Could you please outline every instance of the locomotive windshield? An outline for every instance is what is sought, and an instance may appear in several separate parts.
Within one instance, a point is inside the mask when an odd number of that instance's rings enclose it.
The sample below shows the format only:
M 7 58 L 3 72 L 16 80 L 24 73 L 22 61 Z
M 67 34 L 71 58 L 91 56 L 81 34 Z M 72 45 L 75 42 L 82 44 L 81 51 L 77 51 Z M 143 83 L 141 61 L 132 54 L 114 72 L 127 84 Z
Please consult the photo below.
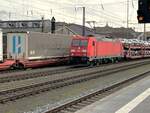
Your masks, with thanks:
M 88 42 L 87 40 L 81 40 L 80 45 L 81 46 L 87 46 Z
M 73 46 L 79 46 L 80 44 L 80 40 L 73 40 L 72 45 Z
M 75 39 L 74 41 L 73 39 L 72 46 L 87 46 L 88 45 L 88 41 L 86 40 L 79 40 Z

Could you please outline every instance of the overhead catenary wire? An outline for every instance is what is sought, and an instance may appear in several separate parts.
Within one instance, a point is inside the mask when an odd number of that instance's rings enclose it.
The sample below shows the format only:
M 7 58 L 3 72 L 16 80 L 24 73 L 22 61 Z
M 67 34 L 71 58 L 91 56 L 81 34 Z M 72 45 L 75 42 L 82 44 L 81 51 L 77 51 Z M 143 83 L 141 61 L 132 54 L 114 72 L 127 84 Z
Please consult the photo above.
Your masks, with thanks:
M 31 11 L 35 13 L 35 12 L 41 14 L 40 17 L 43 13 L 44 15 L 44 12 L 50 13 L 49 12 L 48 10 L 45 10 L 41 8 L 36 8 L 40 10 L 39 11 L 33 10 Z M 53 11 L 57 14 L 60 14 L 58 16 L 62 15 L 63 17 L 67 17 L 75 19 L 73 18 L 75 17 L 65 14 L 61 13 L 57 11 Z M 0 6 L 5 7 L 6 9 L 6 7 L 10 8 L 10 6 L 2 6 L 2 4 L 0 4 Z M 32 17 L 32 16 L 26 15 L 24 13 L 24 16 L 28 17 Z M 18 13 L 19 16 L 20 14 L 23 15 L 22 13 Z M 12 12 L 12 11 L 11 10 L 11 12 Z M 14 11 L 13 12 L 14 14 Z M 35 16 L 33 16 L 33 17 L 34 17 Z
M 10 4 L 12 4 L 13 5 L 9 5 L 7 9 L 6 8 L 2 8 L 5 9 L 7 11 L 7 15 L 9 19 L 10 13 L 12 17 L 14 14 L 16 19 L 18 15 L 19 16 L 21 20 L 21 17 L 25 18 L 24 17 L 32 19 L 33 18 L 41 18 L 41 15 L 45 15 L 45 18 L 52 18 L 50 17 L 55 16 L 59 19 L 56 20 L 76 23 L 81 23 L 81 11 L 77 10 L 76 12 L 75 10 L 75 6 L 81 5 L 79 6 L 85 5 L 88 12 L 87 12 L 86 16 L 87 20 L 91 20 L 93 18 L 98 20 L 95 21 L 103 21 L 105 18 L 105 20 L 115 24 L 116 23 L 119 27 L 125 26 L 125 20 L 122 20 L 119 15 L 115 14 L 107 9 L 106 6 L 118 5 L 122 5 L 122 6 L 126 5 L 126 0 L 122 1 L 108 2 L 103 1 L 98 4 L 98 3 L 89 4 L 89 1 L 85 0 L 79 2 L 75 4 L 71 1 L 66 2 L 62 1 L 63 2 L 58 1 L 57 2 L 53 0 L 43 0 L 45 1 L 39 0 L 23 0 L 19 1 L 5 0 L 6 1 Z M 131 0 L 129 1 L 132 5 L 132 8 L 136 9 L 135 8 L 135 4 L 133 3 L 139 1 L 137 0 Z M 93 8 L 94 4 L 95 6 L 94 10 L 95 12 L 96 13 L 92 14 L 91 6 Z M 20 5 L 22 9 L 24 7 L 24 12 L 23 14 L 21 10 L 18 11 Z M 133 15 L 130 11 L 130 16 L 129 20 L 132 21 L 132 17 Z M 50 5 L 54 5 L 52 4 L 56 4 L 55 6 L 60 5 L 57 7 L 49 7 Z M 102 19 L 98 18 L 99 15 L 100 17 L 101 15 Z M 103 8 L 99 5 L 102 4 L 103 6 Z M 39 7 L 40 4 L 43 7 Z M 93 17 L 91 18 L 90 16 L 92 15 Z M 97 13 L 100 12 L 101 14 Z M 8 8 L 9 10 L 9 11 L 7 10 Z M 15 10 L 10 10 L 13 9 Z M 132 11 L 134 12 L 133 9 Z M 1 3 L 0 5 L 1 7 Z M 62 4 L 63 3 L 63 6 Z M 98 7 L 100 8 L 97 8 Z M 62 10 L 64 11 L 61 11 Z
M 41 8 L 33 7 L 33 8 L 41 10 L 40 11 L 39 15 L 40 13 L 41 15 L 44 11 L 45 12 L 49 13 L 50 12 L 46 10 Z M 64 14 L 62 14 L 58 12 L 55 11 L 55 13 L 58 13 L 59 15 L 66 16 L 70 18 L 74 18 L 72 15 L 72 17 L 68 15 Z M 29 17 L 33 17 L 31 16 L 26 16 Z M 14 2 L 17 4 L 20 4 L 18 3 Z M 33 9 L 32 12 L 33 14 Z M 80 19 L 79 17 L 78 19 Z M 8 1 L 9 0 L 7 0 L 7 1 Z M 76 19 L 77 19 L 77 18 L 76 17 Z
M 33 8 L 45 11 L 47 12 L 47 10 L 42 10 L 44 9 L 40 8 L 34 6 Z M 47 2 L 53 3 L 55 2 L 49 1 Z M 39 0 L 36 1 L 40 1 L 40 3 L 43 3 Z M 8 1 L 10 0 L 5 0 Z M 46 0 L 46 1 L 47 1 L 48 0 Z M 17 3 L 18 5 L 18 2 Z M 40 5 L 41 5 L 42 4 L 40 4 Z M 70 4 L 69 3 L 69 5 L 70 5 Z
M 104 23 L 105 22 L 105 26 L 107 22 L 115 24 L 115 26 L 118 25 L 116 26 L 125 27 L 117 21 L 101 21 L 100 23 Z M 92 13 L 88 13 L 93 16 L 95 14 L 96 14 L 98 18 L 100 15 L 100 14 L 94 12 Z M 108 17 L 102 17 L 100 18 L 106 19 Z M 97 21 L 97 23 L 98 23 L 98 22 Z

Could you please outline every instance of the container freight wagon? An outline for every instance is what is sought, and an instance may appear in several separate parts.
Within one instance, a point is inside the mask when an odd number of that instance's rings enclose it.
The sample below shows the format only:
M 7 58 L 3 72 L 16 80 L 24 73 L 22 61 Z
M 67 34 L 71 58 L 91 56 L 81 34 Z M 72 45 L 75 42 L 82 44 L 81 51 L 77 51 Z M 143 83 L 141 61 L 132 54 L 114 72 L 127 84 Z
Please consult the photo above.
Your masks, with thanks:
M 123 47 L 121 42 L 116 40 L 111 40 L 106 38 L 102 38 L 96 37 L 98 38 L 91 36 L 86 37 L 78 36 L 74 36 L 71 47 L 70 53 L 71 57 L 71 61 L 74 62 L 81 62 L 89 64 L 98 64 L 103 62 L 107 62 L 111 61 L 112 62 L 116 60 L 119 60 L 124 57 L 123 52 Z
M 4 61 L 3 60 L 3 37 L 1 29 L 0 30 L 0 62 Z
M 69 59 L 69 49 L 71 44 L 72 38 L 71 36 L 65 35 L 52 34 L 48 33 L 32 32 L 27 32 L 23 33 L 8 33 L 7 38 L 7 58 L 9 59 L 13 59 L 17 62 L 15 66 L 18 67 L 28 68 L 29 67 L 33 68 L 36 67 L 44 66 L 46 65 L 58 63 L 65 62 Z
M 3 57 L 4 56 L 3 53 L 3 34 L 1 28 L 0 31 L 0 70 L 6 70 L 11 68 L 11 67 L 15 62 L 12 60 L 4 60 Z

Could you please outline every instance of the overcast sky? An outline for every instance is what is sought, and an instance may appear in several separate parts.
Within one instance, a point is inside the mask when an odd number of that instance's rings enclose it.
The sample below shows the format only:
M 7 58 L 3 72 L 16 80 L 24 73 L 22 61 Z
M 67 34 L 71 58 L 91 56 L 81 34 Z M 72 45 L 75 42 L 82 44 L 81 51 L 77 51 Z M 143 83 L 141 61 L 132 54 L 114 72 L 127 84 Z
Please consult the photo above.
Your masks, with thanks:
M 73 23 L 82 24 L 82 6 L 86 7 L 86 21 L 96 21 L 96 26 L 105 26 L 107 22 L 110 26 L 117 27 L 125 27 L 127 26 L 126 21 L 127 23 L 127 0 L 0 0 L 0 19 L 3 20 L 13 20 L 28 19 L 26 20 L 33 19 L 40 19 L 42 15 L 43 17 L 44 15 L 45 19 L 50 19 L 53 15 L 57 19 L 55 20 L 69 23 Z M 129 0 L 129 27 L 131 27 L 136 30 L 141 31 L 143 30 L 143 25 L 139 25 L 137 22 L 137 6 L 138 0 Z

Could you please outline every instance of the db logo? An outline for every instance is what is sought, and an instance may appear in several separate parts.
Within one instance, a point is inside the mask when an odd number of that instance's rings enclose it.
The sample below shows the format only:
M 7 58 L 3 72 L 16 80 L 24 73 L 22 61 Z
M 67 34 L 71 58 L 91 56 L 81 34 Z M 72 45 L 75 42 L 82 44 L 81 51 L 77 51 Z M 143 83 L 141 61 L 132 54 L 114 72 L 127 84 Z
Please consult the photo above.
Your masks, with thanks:
M 15 53 L 19 53 L 17 54 L 21 53 L 21 36 L 13 36 L 12 43 L 13 41 L 12 47 L 13 45 L 12 49 L 14 50 L 12 50 L 14 54 Z

